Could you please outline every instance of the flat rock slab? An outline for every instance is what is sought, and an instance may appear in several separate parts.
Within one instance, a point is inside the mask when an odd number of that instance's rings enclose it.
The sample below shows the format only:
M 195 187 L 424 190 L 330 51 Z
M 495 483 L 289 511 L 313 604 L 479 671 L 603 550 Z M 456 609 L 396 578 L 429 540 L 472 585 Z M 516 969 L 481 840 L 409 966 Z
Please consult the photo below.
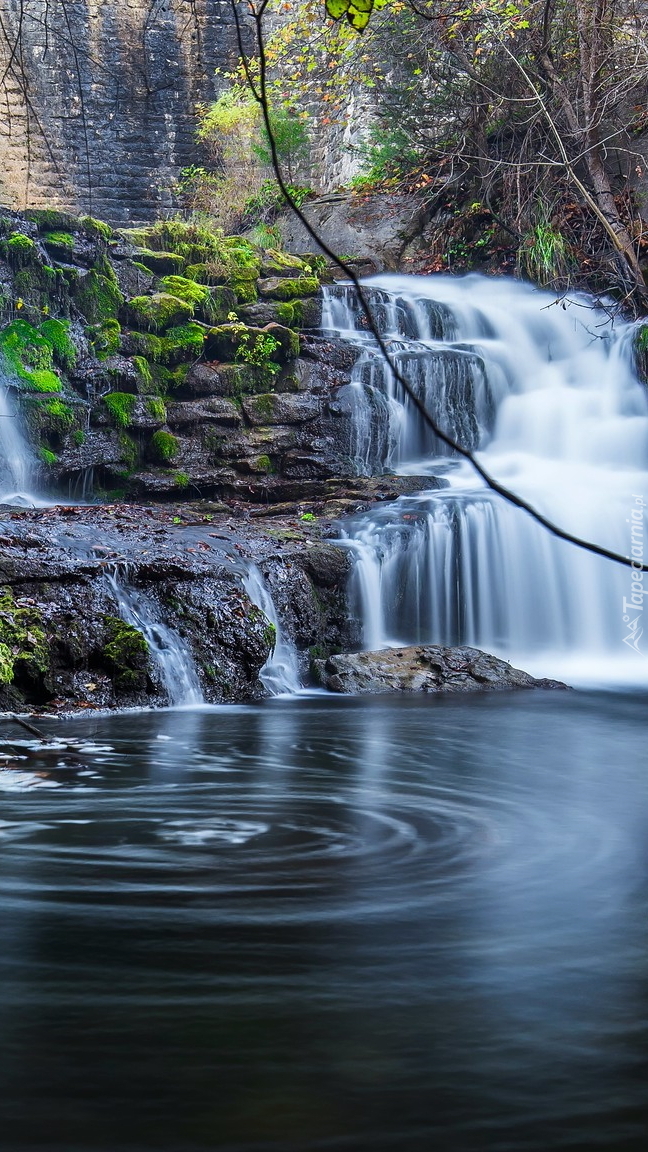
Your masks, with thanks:
M 315 662 L 315 672 L 322 686 L 333 692 L 348 694 L 375 694 L 399 692 L 450 693 L 541 688 L 546 689 L 566 689 L 568 685 L 548 679 L 537 679 L 494 656 L 472 647 L 445 647 L 437 645 L 426 645 L 367 652 L 340 654 Z

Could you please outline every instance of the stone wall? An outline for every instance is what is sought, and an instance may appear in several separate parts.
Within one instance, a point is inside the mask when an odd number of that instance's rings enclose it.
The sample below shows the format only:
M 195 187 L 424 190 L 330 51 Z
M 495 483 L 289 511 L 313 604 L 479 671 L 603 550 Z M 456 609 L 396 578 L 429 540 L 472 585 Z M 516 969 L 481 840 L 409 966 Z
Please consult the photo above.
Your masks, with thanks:
M 57 206 L 100 217 L 114 224 L 152 219 L 173 209 L 173 185 L 182 167 L 200 161 L 194 141 L 196 103 L 213 99 L 218 81 L 214 70 L 229 65 L 238 53 L 228 0 L 2 0 L 0 28 L 0 76 L 2 80 L 0 127 L 0 202 L 14 208 Z

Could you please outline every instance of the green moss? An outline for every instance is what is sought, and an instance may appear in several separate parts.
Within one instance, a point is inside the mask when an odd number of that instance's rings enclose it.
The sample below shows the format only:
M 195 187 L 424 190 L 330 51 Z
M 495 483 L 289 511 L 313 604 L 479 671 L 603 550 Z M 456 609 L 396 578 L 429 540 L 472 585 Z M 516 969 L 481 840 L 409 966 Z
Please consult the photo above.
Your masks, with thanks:
M 3 245 L 4 253 L 11 264 L 16 268 L 29 263 L 36 259 L 37 255 L 37 245 L 31 238 L 24 234 L 20 233 L 13 233 Z
M 87 275 L 80 279 L 75 287 L 74 294 L 75 302 L 89 323 L 98 324 L 115 317 L 124 303 L 124 299 L 114 279 L 97 271 L 93 268 Z
M 157 420 L 163 423 L 166 422 L 167 412 L 165 402 L 159 398 L 148 400 L 146 406 L 149 413 Z
M 134 470 L 139 461 L 139 448 L 136 442 L 124 431 L 120 431 L 119 436 L 119 440 L 121 460 L 126 466 L 129 471 Z
M 269 622 L 264 629 L 263 638 L 266 645 L 272 651 L 275 649 L 277 641 L 277 629 L 275 625 Z
M 128 307 L 131 318 L 134 324 L 150 331 L 162 331 L 172 326 L 183 324 L 191 318 L 194 310 L 192 305 L 168 293 L 156 293 L 149 296 L 141 296 L 132 298 L 129 302 Z
M 73 441 L 76 446 L 80 446 L 84 444 L 86 437 L 86 433 L 81 429 L 76 429 L 73 435 Z
M 30 221 L 37 224 L 41 231 L 68 231 L 78 227 L 79 221 L 77 217 L 68 212 L 56 209 L 31 209 L 25 212 L 25 217 Z
M 49 232 L 45 234 L 44 239 L 45 245 L 52 248 L 70 252 L 74 249 L 75 243 L 74 238 L 70 233 L 58 231 L 56 232 Z
M 52 371 L 43 369 L 26 372 L 23 377 L 24 382 L 24 386 L 37 392 L 46 393 L 53 393 L 62 391 L 62 384 L 60 379 L 56 373 Z
M 83 227 L 88 235 L 95 237 L 106 242 L 110 240 L 113 235 L 113 231 L 109 225 L 104 222 L 89 216 L 83 216 L 79 222 Z
M 143 247 L 136 251 L 136 266 L 147 272 L 160 276 L 171 274 L 179 274 L 184 270 L 185 260 L 182 256 L 172 252 L 155 252 Z
M 23 319 L 17 319 L 0 331 L 0 351 L 8 366 L 15 373 L 23 378 L 30 369 L 53 368 L 53 351 L 50 344 L 40 331 Z
M 279 322 L 288 327 L 293 327 L 295 320 L 295 303 L 284 302 L 278 304 L 276 310 L 276 315 Z
M 124 692 L 146 688 L 149 653 L 147 641 L 139 630 L 117 617 L 105 616 L 104 621 L 106 640 L 103 650 L 103 655 L 112 674 L 115 690 Z
M 204 345 L 205 331 L 202 327 L 194 323 L 190 323 L 185 325 L 175 326 L 169 329 L 162 341 L 161 360 L 166 363 L 173 364 L 189 359 L 194 360 L 202 355 Z
M 16 677 L 25 675 L 31 679 L 41 679 L 49 667 L 49 646 L 40 611 L 34 605 L 15 598 L 10 588 L 4 586 L 0 591 L 0 661 L 2 668 L 0 679 L 5 683 L 11 683 Z
M 168 432 L 162 431 L 157 431 L 152 438 L 150 446 L 150 451 L 153 458 L 156 462 L 163 463 L 167 463 L 173 460 L 177 454 L 179 449 L 179 444 L 175 436 Z
M 261 272 L 261 276 L 266 276 L 285 275 L 287 271 L 292 271 L 294 275 L 304 274 L 307 267 L 303 259 L 297 256 L 271 248 L 265 251 L 262 259 Z
M 99 324 L 93 325 L 86 329 L 86 335 L 90 341 L 95 355 L 100 360 L 104 360 L 118 353 L 120 348 L 121 328 L 118 319 L 108 319 Z
M 61 435 L 63 435 L 71 429 L 75 422 L 75 416 L 74 411 L 71 406 L 58 399 L 53 399 L 42 405 L 45 423 L 49 431 Z
M 177 472 L 173 474 L 173 481 L 176 486 L 181 489 L 187 488 L 190 482 L 190 476 L 183 472 Z
M 39 450 L 39 455 L 42 462 L 47 465 L 50 466 L 57 462 L 57 457 L 55 453 L 46 447 L 41 447 Z
M 260 455 L 256 460 L 256 466 L 257 470 L 268 473 L 274 472 L 274 467 L 270 458 L 266 455 Z
M 69 336 L 70 322 L 52 318 L 44 321 L 40 326 L 40 333 L 52 348 L 55 360 L 66 370 L 71 370 L 75 366 L 77 358 L 77 351 Z
M 225 275 L 223 268 L 220 264 L 200 263 L 189 265 L 185 270 L 185 276 L 189 279 L 201 284 L 208 285 L 221 285 Z
M 124 428 L 128 427 L 131 422 L 134 410 L 137 400 L 136 396 L 129 393 L 113 392 L 103 397 L 103 401 L 111 416 L 113 423 L 118 427 Z
M 12 682 L 14 673 L 14 664 L 11 651 L 6 644 L 0 642 L 0 683 L 8 684 Z
M 153 379 L 150 366 L 148 362 L 144 357 L 136 355 L 130 358 L 138 374 L 141 384 L 145 390 L 150 391 L 153 383 Z
M 303 276 L 295 279 L 286 277 L 279 278 L 269 286 L 262 287 L 262 294 L 267 297 L 283 301 L 289 301 L 295 298 L 315 295 L 319 290 L 319 280 L 315 277 Z
M 232 288 L 236 295 L 237 301 L 241 305 L 253 303 L 258 300 L 258 293 L 256 281 L 252 279 L 232 279 L 230 283 Z
M 146 358 L 146 360 L 156 362 L 162 358 L 163 348 L 163 339 L 153 333 L 148 333 L 129 331 L 127 335 L 128 343 L 129 348 L 134 349 L 136 355 Z
M 202 318 L 209 322 L 215 322 L 221 310 L 213 297 L 212 290 L 207 286 L 181 276 L 167 276 L 160 281 L 163 290 L 191 305 Z

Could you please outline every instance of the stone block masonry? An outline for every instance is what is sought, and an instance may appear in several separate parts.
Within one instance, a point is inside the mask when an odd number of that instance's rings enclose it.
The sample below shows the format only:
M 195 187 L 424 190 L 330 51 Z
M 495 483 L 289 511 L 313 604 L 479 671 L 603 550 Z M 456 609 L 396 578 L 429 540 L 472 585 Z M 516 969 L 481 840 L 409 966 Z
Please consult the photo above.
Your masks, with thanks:
M 174 186 L 181 168 L 201 160 L 194 138 L 196 104 L 216 98 L 218 82 L 215 69 L 231 66 L 238 54 L 229 0 L 0 0 L 0 201 L 10 208 L 58 207 L 97 216 L 113 224 L 147 221 L 174 210 Z

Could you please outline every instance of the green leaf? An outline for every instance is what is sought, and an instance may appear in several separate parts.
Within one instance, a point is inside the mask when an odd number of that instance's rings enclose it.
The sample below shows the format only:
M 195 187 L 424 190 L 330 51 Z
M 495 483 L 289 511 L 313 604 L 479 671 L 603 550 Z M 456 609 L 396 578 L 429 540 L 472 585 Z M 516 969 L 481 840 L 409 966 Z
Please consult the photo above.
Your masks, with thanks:
M 327 14 L 333 19 L 337 21 L 341 19 L 346 15 L 348 21 L 355 30 L 362 31 L 368 24 L 374 5 L 374 0 L 325 0 Z

